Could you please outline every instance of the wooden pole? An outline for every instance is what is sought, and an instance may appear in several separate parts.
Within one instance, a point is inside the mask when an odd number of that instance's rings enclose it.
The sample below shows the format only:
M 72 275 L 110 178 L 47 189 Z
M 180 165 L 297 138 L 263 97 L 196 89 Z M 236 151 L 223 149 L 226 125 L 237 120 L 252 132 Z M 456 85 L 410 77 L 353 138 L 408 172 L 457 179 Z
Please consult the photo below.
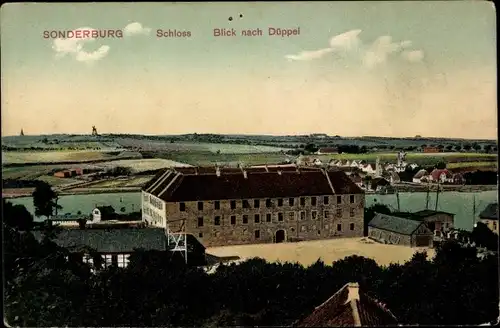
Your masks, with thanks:
M 435 210 L 436 212 L 438 207 L 439 193 L 439 185 L 440 187 L 439 182 L 437 186 L 436 202 L 435 206 Z
M 430 186 L 428 186 L 428 188 L 426 196 L 426 207 L 424 208 L 429 209 L 430 192 Z

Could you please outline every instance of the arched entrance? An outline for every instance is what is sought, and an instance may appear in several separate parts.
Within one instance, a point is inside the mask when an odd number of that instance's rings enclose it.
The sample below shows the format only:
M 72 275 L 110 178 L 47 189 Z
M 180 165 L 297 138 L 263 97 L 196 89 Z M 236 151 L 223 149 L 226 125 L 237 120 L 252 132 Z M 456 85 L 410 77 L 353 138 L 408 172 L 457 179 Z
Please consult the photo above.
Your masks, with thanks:
M 285 241 L 286 241 L 286 235 L 284 230 L 280 229 L 281 230 L 277 230 L 275 236 L 275 243 L 281 243 Z

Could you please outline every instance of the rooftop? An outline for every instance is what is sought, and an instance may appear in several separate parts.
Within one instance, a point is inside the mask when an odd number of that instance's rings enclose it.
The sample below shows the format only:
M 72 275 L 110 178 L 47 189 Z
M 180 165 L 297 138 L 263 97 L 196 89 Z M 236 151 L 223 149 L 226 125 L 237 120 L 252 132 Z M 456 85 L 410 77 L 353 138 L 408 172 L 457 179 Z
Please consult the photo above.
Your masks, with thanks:
M 388 231 L 394 232 L 405 235 L 410 235 L 421 226 L 423 222 L 417 220 L 413 220 L 408 218 L 383 214 L 377 212 L 373 219 L 369 222 L 368 226 Z
M 291 166 L 270 166 L 268 167 L 238 168 L 219 168 L 209 167 L 170 169 L 163 170 L 154 177 L 143 189 L 161 199 L 172 202 L 205 200 L 259 198 L 292 197 L 329 195 L 336 194 L 355 194 L 364 193 L 343 172 L 316 168 L 307 168 Z
M 447 212 L 442 211 L 438 211 L 426 209 L 427 210 L 423 210 L 415 212 L 411 214 L 413 218 L 418 218 L 422 219 L 427 217 L 439 214 L 443 214 L 447 215 L 454 216 L 455 214 Z
M 486 208 L 480 213 L 479 217 L 482 219 L 497 220 L 499 219 L 498 214 L 498 203 L 489 203 Z
M 353 327 L 368 326 L 380 326 L 397 325 L 397 319 L 383 304 L 363 293 L 360 289 L 358 283 L 348 283 L 322 304 L 315 308 L 313 312 L 308 316 L 294 324 L 295 327 L 328 327 L 349 326 Z

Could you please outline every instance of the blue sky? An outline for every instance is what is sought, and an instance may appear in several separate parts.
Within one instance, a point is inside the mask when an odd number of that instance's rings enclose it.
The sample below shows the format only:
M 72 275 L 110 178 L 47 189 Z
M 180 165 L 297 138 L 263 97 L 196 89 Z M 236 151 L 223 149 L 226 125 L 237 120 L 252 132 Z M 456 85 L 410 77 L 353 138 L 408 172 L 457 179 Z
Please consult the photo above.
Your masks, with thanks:
M 22 128 L 29 134 L 54 133 L 87 133 L 92 125 L 97 125 L 102 132 L 158 134 L 197 132 L 263 134 L 298 134 L 319 132 L 342 135 L 431 136 L 485 138 L 496 138 L 496 26 L 494 5 L 487 2 L 404 2 L 213 3 L 150 4 L 10 4 L 2 6 L 1 26 L 2 66 L 2 130 L 4 135 L 15 134 Z M 43 31 L 74 30 L 80 28 L 121 30 L 125 37 L 90 40 L 74 39 L 43 39 Z M 232 28 L 237 29 L 260 28 L 265 32 L 263 37 L 213 37 L 213 28 Z M 300 28 L 300 35 L 284 38 L 267 36 L 268 27 Z M 190 38 L 157 38 L 157 29 L 191 31 Z

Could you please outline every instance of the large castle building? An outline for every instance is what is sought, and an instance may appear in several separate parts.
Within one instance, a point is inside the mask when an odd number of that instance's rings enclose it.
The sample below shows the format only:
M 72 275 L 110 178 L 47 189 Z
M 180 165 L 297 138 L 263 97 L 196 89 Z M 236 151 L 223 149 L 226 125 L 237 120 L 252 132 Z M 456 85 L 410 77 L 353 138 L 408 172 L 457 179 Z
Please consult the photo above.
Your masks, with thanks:
M 166 228 L 173 232 L 181 232 L 193 235 L 206 247 L 229 245 L 248 244 L 325 239 L 363 236 L 364 192 L 349 179 L 343 172 L 317 168 L 303 168 L 292 166 L 266 166 L 257 168 L 237 168 L 199 167 L 167 169 L 160 172 L 142 189 L 142 219 L 152 226 Z

